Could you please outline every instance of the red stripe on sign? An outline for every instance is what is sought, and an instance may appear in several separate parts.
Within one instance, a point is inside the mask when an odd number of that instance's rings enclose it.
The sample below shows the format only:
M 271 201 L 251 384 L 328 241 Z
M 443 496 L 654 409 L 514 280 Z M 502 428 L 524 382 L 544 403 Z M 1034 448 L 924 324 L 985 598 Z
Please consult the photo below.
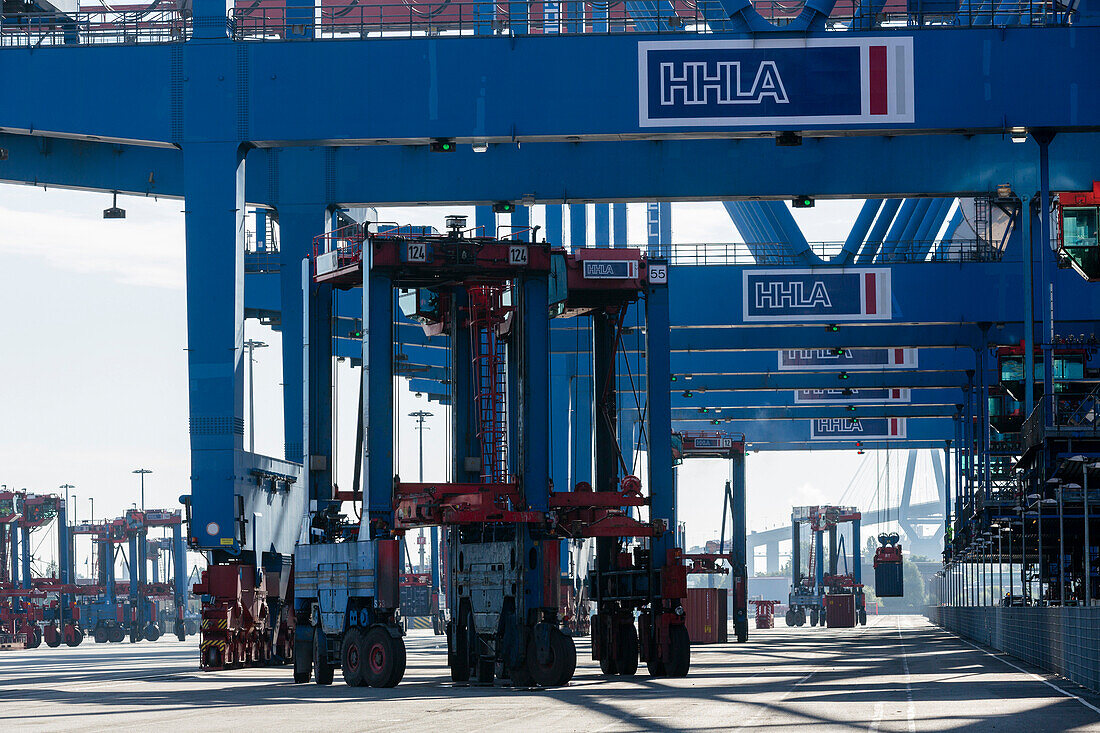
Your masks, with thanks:
M 884 115 L 888 113 L 887 85 L 887 46 L 870 46 L 869 51 L 870 115 Z
M 900 391 L 899 389 L 895 389 L 893 390 L 892 391 L 892 395 L 894 399 L 900 399 Z
M 865 273 L 866 315 L 876 314 L 877 310 L 876 282 L 874 273 Z
M 894 363 L 899 365 L 904 363 L 905 359 L 904 353 L 904 349 L 894 349 L 895 357 L 895 361 Z
M 894 436 L 898 435 L 897 426 L 897 419 L 890 419 L 890 436 Z

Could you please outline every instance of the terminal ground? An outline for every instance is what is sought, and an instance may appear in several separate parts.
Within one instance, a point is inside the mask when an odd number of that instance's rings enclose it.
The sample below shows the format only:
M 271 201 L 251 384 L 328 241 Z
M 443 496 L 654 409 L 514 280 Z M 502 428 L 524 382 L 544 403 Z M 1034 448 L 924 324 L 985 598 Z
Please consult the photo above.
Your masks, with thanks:
M 788 628 L 750 632 L 750 643 L 694 647 L 690 676 L 684 679 L 604 678 L 589 657 L 588 639 L 578 639 L 578 668 L 570 686 L 549 691 L 452 685 L 447 671 L 445 638 L 423 631 L 410 632 L 407 674 L 397 689 L 349 688 L 339 676 L 330 687 L 292 684 L 289 667 L 199 673 L 197 641 L 179 642 L 166 637 L 155 643 L 84 644 L 79 647 L 0 652 L 0 731 L 194 730 L 385 731 L 540 731 L 785 730 L 812 724 L 814 733 L 829 731 L 1100 731 L 1100 697 L 1069 683 L 1038 672 L 1013 659 L 986 653 L 915 616 L 870 616 L 868 626 L 854 629 Z

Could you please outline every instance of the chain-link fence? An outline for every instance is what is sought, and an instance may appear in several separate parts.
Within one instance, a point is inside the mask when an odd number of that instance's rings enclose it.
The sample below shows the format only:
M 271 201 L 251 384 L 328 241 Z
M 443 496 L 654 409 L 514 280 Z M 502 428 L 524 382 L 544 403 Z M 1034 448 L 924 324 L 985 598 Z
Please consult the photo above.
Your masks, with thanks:
M 1100 690 L 1100 607 L 928 607 L 927 616 L 933 623 L 961 636 L 1009 654 L 1034 665 L 1063 676 L 1093 690 Z

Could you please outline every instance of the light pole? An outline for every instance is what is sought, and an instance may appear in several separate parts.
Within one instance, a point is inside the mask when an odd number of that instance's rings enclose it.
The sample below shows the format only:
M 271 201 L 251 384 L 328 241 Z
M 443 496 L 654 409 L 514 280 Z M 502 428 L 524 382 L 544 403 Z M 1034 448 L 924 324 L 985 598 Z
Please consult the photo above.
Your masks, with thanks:
M 1009 549 L 1008 553 L 1009 565 L 1008 572 L 1010 584 L 1009 593 L 1009 605 L 1011 606 L 1014 602 L 1014 591 L 1013 570 L 1012 566 L 1013 562 L 1012 535 L 1013 528 L 1010 522 L 1010 525 L 1003 528 L 1003 532 L 1008 534 Z
M 242 344 L 248 349 L 249 398 L 249 425 L 250 429 L 249 446 L 249 452 L 255 453 L 254 436 L 255 438 L 254 419 L 254 390 L 253 367 L 254 359 L 253 357 L 254 349 L 267 347 L 268 346 L 265 342 L 249 339 Z
M 417 420 L 415 429 L 419 431 L 419 466 L 418 481 L 422 484 L 424 480 L 423 471 L 423 437 L 424 431 L 430 429 L 425 423 L 427 418 L 434 416 L 430 411 L 418 410 L 408 414 Z M 433 526 L 430 530 L 430 538 L 432 549 L 432 584 L 433 592 L 437 590 L 438 579 L 435 572 L 437 565 L 437 528 Z M 425 562 L 425 546 L 423 542 L 423 529 L 420 529 L 420 564 L 423 568 Z
M 998 580 L 997 589 L 997 597 L 1003 598 L 1003 553 L 1002 532 L 999 524 L 992 524 L 991 527 L 997 530 L 997 548 L 998 552 L 997 557 L 997 576 Z M 998 605 L 996 602 L 994 605 Z
M 1060 533 L 1059 537 L 1058 556 L 1057 554 L 1059 570 L 1058 577 L 1060 585 L 1058 596 L 1058 604 L 1063 606 L 1064 582 L 1063 574 L 1064 566 L 1062 559 L 1062 542 Z M 1059 499 L 1047 498 L 1043 498 L 1040 502 L 1041 505 L 1060 505 L 1060 487 L 1055 487 L 1059 494 Z M 1061 517 L 1059 517 L 1060 521 L 1061 528 Z
M 1084 558 L 1085 576 L 1085 601 L 1087 606 L 1091 606 L 1091 557 L 1090 530 L 1090 511 L 1088 481 L 1088 469 L 1100 467 L 1100 463 L 1086 463 L 1083 469 L 1084 540 L 1085 546 Z
M 139 474 L 141 477 L 141 508 L 144 513 L 144 476 L 147 474 L 151 474 L 152 470 L 147 469 L 143 468 L 139 468 L 132 471 L 133 474 Z
M 74 502 L 70 505 L 69 500 L 70 495 L 69 490 L 75 488 L 75 486 L 67 483 L 66 484 L 60 485 L 59 488 L 65 491 L 66 501 L 67 507 L 72 506 L 72 514 L 68 517 L 70 525 L 75 524 L 75 493 L 72 497 Z

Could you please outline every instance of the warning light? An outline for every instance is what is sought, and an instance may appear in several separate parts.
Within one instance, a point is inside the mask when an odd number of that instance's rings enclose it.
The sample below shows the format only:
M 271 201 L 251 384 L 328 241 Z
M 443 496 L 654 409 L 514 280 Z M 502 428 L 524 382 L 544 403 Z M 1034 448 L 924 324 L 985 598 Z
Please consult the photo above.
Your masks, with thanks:
M 670 380 L 670 381 L 675 382 L 679 379 L 678 378 L 676 375 L 671 375 Z
M 689 390 L 685 390 L 681 395 L 685 398 L 692 398 L 693 396 L 693 392 Z
M 700 407 L 698 411 L 702 414 L 707 414 L 710 412 L 709 408 L 705 407 Z
M 841 371 L 838 375 L 838 379 L 845 380 L 849 378 L 849 374 L 845 371 Z
M 857 448 L 862 448 L 863 446 L 863 445 L 862 441 L 856 441 L 856 443 L 855 444 Z
M 844 388 L 842 391 L 842 395 L 845 396 L 853 396 L 855 391 L 850 388 Z
M 857 455 L 864 455 L 865 451 L 861 449 L 859 450 L 857 450 Z
M 815 202 L 813 198 L 808 196 L 801 196 L 793 199 L 792 204 L 793 208 L 812 208 L 815 206 Z
M 843 348 L 837 348 L 833 349 L 833 354 L 836 356 L 842 357 L 847 355 L 847 350 Z
M 456 145 L 453 139 L 445 138 L 439 138 L 431 141 L 430 144 L 430 151 L 448 153 L 456 151 Z
M 840 331 L 838 324 L 830 324 L 826 326 L 827 332 L 835 333 Z
M 847 407 L 848 411 L 852 411 L 852 412 L 856 411 L 856 409 L 855 405 L 848 405 Z
M 492 209 L 494 213 L 513 213 L 515 209 L 514 203 L 508 202 L 497 202 L 493 204 Z

